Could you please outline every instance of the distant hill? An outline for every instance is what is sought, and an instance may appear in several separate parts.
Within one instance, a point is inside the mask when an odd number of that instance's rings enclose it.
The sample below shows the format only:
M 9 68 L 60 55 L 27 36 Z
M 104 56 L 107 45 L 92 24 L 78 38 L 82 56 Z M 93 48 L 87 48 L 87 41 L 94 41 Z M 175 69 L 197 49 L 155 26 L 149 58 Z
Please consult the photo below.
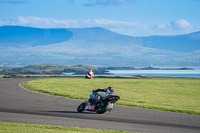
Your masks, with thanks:
M 158 49 L 162 49 L 175 51 L 182 52 L 192 52 L 200 49 L 200 32 L 195 32 L 193 33 L 184 35 L 168 36 L 156 36 L 144 37 L 142 38 L 143 42 L 143 46 L 148 47 L 150 47 Z
M 22 46 L 29 47 L 42 45 L 46 45 L 56 43 L 62 42 L 68 40 L 71 36 L 72 38 L 73 33 L 65 29 L 43 29 L 27 27 L 17 26 L 3 26 L 1 27 L 0 28 L 0 46 L 4 46 L 5 47 L 9 46 L 16 47 Z
M 200 66 L 200 32 L 196 32 L 184 35 L 168 36 L 160 36 L 138 37 L 123 35 L 116 33 L 101 27 L 85 28 L 50 29 L 44 29 L 19 26 L 2 26 L 0 29 L 0 63 L 4 66 L 17 65 L 22 66 L 34 64 L 51 64 L 74 65 L 91 65 L 114 66 L 144 66 L 152 64 L 155 66 Z
M 90 28 L 80 28 L 58 29 L 44 29 L 27 27 L 17 26 L 2 26 L 0 29 L 0 45 L 4 47 L 10 46 L 15 47 L 21 46 L 32 47 L 44 45 L 55 44 L 68 41 L 69 40 L 79 42 L 85 42 L 80 45 L 76 44 L 72 44 L 76 46 L 88 48 L 96 46 L 95 45 L 100 43 L 105 46 L 108 45 L 113 47 L 120 46 L 128 46 L 131 44 L 158 49 L 168 50 L 182 52 L 190 52 L 195 51 L 200 49 L 200 32 L 191 33 L 191 34 L 171 36 L 159 36 L 139 37 L 135 37 L 124 35 L 119 34 L 100 27 Z

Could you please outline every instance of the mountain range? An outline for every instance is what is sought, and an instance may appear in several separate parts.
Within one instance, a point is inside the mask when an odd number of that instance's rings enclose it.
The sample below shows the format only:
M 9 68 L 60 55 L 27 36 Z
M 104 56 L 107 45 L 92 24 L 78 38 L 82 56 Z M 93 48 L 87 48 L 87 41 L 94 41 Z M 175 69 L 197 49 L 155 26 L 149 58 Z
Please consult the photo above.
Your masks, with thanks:
M 108 66 L 145 66 L 153 64 L 155 66 L 187 66 L 200 67 L 200 32 L 196 32 L 182 35 L 164 36 L 155 36 L 141 37 L 122 35 L 100 27 L 86 28 L 70 28 L 48 29 L 18 26 L 2 26 L 0 29 L 0 64 L 3 66 L 22 66 L 36 64 L 49 64 L 72 65 L 85 65 Z

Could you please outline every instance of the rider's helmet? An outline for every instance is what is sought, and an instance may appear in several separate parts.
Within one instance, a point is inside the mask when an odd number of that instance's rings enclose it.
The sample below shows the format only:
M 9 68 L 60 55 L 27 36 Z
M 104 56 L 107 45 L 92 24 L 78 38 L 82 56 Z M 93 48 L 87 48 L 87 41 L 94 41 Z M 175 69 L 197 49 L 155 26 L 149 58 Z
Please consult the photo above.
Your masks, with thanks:
M 107 87 L 106 94 L 114 94 L 115 93 L 113 89 L 111 88 L 113 87 Z
M 112 90 L 112 87 L 107 87 L 108 90 Z

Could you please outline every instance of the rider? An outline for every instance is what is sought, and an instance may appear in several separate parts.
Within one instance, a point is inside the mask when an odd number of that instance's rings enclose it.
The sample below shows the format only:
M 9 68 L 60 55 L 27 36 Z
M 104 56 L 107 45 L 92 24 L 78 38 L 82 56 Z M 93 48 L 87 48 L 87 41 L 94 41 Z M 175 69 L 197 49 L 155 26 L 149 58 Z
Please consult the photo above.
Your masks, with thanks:
M 101 89 L 101 88 L 94 90 L 93 89 L 93 93 L 104 92 L 106 92 L 106 94 L 114 94 L 115 93 L 113 89 L 111 88 L 113 87 L 106 87 L 108 88 Z
M 105 88 L 101 89 L 103 88 L 98 88 L 98 89 L 91 91 L 94 93 L 90 95 L 91 97 L 87 100 L 91 99 L 89 100 L 93 103 L 96 103 L 100 101 L 101 97 L 103 97 L 109 94 L 111 95 L 116 93 L 115 92 L 112 88 L 113 87 L 108 87 L 106 88 Z M 101 95 L 97 92 L 107 92 L 105 94 L 101 94 Z
M 88 78 L 92 79 L 94 76 L 94 72 L 93 74 L 92 70 L 89 70 L 88 75 L 87 73 L 86 78 Z

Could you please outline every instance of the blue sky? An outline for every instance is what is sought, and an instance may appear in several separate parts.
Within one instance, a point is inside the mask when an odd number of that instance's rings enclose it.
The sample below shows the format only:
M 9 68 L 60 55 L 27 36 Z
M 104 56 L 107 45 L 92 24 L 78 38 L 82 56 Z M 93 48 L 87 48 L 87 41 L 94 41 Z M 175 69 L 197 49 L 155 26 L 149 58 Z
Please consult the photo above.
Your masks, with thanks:
M 97 27 L 103 27 L 115 32 L 122 34 L 133 36 L 167 35 L 171 35 L 184 34 L 197 31 L 200 31 L 200 0 L 0 0 L 0 26 L 9 25 L 16 25 L 36 27 L 43 28 L 74 28 Z

